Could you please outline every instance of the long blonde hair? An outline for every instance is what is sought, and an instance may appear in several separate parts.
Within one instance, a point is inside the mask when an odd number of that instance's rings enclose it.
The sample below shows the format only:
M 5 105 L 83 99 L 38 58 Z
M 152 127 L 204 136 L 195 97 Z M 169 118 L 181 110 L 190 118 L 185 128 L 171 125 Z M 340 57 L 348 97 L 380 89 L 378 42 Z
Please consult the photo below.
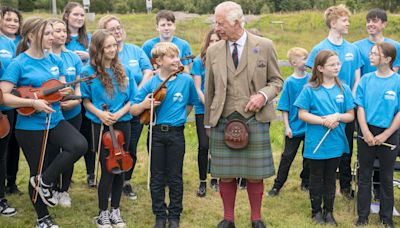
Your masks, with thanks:
M 28 48 L 32 47 L 36 49 L 35 51 L 44 55 L 43 41 L 44 31 L 47 25 L 50 25 L 50 22 L 48 20 L 38 17 L 31 17 L 26 20 L 23 24 L 21 30 L 21 40 L 17 48 L 16 54 L 18 55 L 23 52 L 25 52 Z M 28 36 L 29 34 L 33 34 L 34 38 L 34 42 L 30 43 Z
M 101 83 L 105 88 L 108 95 L 112 96 L 114 89 L 110 75 L 107 72 L 104 66 L 104 44 L 105 40 L 109 37 L 115 37 L 110 33 L 104 29 L 100 29 L 93 34 L 89 50 L 90 60 L 90 64 L 95 70 Z M 125 90 L 127 86 L 127 82 L 128 82 L 126 74 L 122 65 L 119 60 L 117 52 L 115 56 L 111 63 L 111 67 L 110 67 L 116 78 L 118 86 L 121 90 Z

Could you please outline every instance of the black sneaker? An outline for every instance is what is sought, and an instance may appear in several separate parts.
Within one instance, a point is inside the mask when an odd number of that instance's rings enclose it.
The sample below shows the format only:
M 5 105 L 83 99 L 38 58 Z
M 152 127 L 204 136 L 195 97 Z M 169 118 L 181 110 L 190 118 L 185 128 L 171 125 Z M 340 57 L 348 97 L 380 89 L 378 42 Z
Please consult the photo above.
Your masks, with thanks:
M 268 194 L 270 197 L 274 197 L 280 194 L 279 193 L 280 190 L 276 188 L 272 188 L 268 193 Z
M 197 196 L 200 197 L 205 197 L 206 193 L 206 182 L 200 182 L 197 192 Z
M 48 215 L 42 218 L 37 220 L 36 228 L 59 228 L 59 226 L 54 223 L 50 215 Z
M 367 226 L 368 224 L 368 219 L 366 218 L 359 217 L 355 224 L 357 226 Z
M 214 178 L 213 177 L 210 181 L 210 185 L 211 189 L 215 191 L 216 192 L 220 191 L 219 190 L 219 186 L 218 179 Z
M 122 187 L 124 188 L 122 189 L 125 196 L 126 196 L 130 199 L 132 200 L 136 200 L 137 199 L 137 195 L 133 190 L 131 184 L 126 184 Z
M 385 228 L 394 228 L 395 227 L 393 223 L 393 221 L 389 220 L 391 221 L 385 221 L 381 220 L 382 226 Z
M 10 195 L 14 194 L 21 195 L 23 194 L 18 188 L 16 184 L 11 184 L 7 186 L 6 189 L 6 194 Z
M 180 227 L 179 223 L 180 223 L 178 219 L 169 219 L 168 222 L 168 228 L 178 228 Z
M 53 194 L 53 192 L 51 186 L 47 186 L 43 184 L 42 178 L 39 176 L 32 176 L 30 179 L 30 183 L 34 189 L 36 185 L 35 181 L 36 177 L 38 179 L 37 182 L 38 182 L 37 187 L 38 194 L 39 194 L 42 200 L 47 206 L 52 207 L 56 206 L 58 204 L 58 200 L 57 199 Z
M 154 228 L 165 228 L 166 226 L 166 219 L 156 219 L 156 221 L 153 227 Z
M 95 178 L 94 174 L 92 173 L 93 174 L 88 174 L 87 177 L 87 183 L 89 188 L 94 188 L 96 187 Z
M 95 223 L 98 228 L 112 228 L 110 219 L 110 215 L 109 211 L 105 210 L 106 211 L 101 211 L 99 212 L 99 216 L 95 217 Z
M 3 216 L 9 217 L 15 215 L 17 213 L 16 209 L 9 206 L 6 199 L 1 199 L 0 202 L 0 214 Z

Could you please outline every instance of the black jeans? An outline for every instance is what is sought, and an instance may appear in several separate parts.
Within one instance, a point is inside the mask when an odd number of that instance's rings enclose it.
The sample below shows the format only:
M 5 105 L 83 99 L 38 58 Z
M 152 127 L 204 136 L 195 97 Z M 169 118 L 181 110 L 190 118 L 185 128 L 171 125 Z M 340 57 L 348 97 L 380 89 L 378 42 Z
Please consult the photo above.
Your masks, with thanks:
M 353 137 L 355 129 L 355 121 L 346 124 L 345 131 L 346 136 L 349 146 L 349 153 L 344 153 L 341 158 L 340 161 L 339 167 L 340 183 L 340 188 L 343 190 L 347 189 L 346 190 L 351 188 L 351 182 L 352 178 L 351 169 L 351 160 L 353 152 Z
M 338 166 L 340 161 L 340 157 L 334 158 L 321 160 L 317 160 L 309 159 L 310 169 L 310 183 L 309 190 L 311 202 L 312 212 L 313 215 L 321 211 L 321 206 L 323 201 L 323 207 L 324 211 L 328 212 L 332 212 L 334 203 L 336 187 L 336 170 Z
M 86 110 L 82 103 L 81 107 L 82 107 L 81 111 L 82 115 L 82 121 L 80 129 L 81 134 L 84 136 L 87 141 L 89 146 L 87 151 L 84 156 L 85 163 L 86 167 L 86 170 L 87 174 L 94 174 L 95 164 L 95 153 L 96 153 L 95 149 L 98 145 L 94 145 L 93 139 L 93 135 L 92 130 L 93 132 L 91 121 L 85 116 Z
M 153 130 L 151 158 L 151 179 L 150 186 L 151 190 L 152 206 L 153 213 L 156 215 L 156 219 L 179 219 L 183 208 L 182 204 L 183 194 L 183 187 L 182 170 L 185 151 L 184 126 L 167 129 L 169 131 L 163 131 L 155 126 Z M 170 202 L 167 209 L 165 201 L 165 187 L 169 186 L 169 196 Z
M 42 176 L 44 183 L 48 184 L 55 183 L 60 174 L 64 172 L 72 166 L 86 151 L 88 147 L 87 142 L 84 137 L 80 134 L 78 130 L 65 120 L 62 120 L 58 125 L 49 131 L 46 151 L 44 161 L 43 163 Z M 44 130 L 20 130 L 16 129 L 16 136 L 26 158 L 30 171 L 30 176 L 38 175 L 38 169 L 41 151 L 43 135 Z M 42 201 L 39 195 L 34 206 L 39 219 L 47 215 L 48 214 L 47 206 Z M 28 180 L 29 198 L 30 200 L 33 193 L 33 188 Z M 50 163 L 50 158 L 56 154 L 55 158 Z M 60 148 L 63 148 L 63 152 L 59 153 Z
M 135 116 L 134 115 L 130 122 L 131 128 L 131 141 L 129 147 L 129 151 L 131 156 L 133 160 L 133 165 L 132 169 L 125 173 L 124 176 L 125 181 L 129 181 L 132 177 L 132 173 L 133 173 L 137 160 L 137 147 L 141 134 L 143 127 L 143 126 L 140 122 L 140 118 Z
M 108 199 L 111 192 L 111 208 L 119 208 L 124 178 L 124 173 L 120 174 L 113 174 L 107 171 L 106 166 L 106 158 L 109 154 L 109 151 L 105 149 L 103 144 L 100 151 L 101 177 L 98 186 L 98 201 L 100 210 L 107 210 L 108 206 Z M 118 122 L 113 125 L 115 130 L 120 130 L 123 134 L 125 140 L 125 144 L 123 146 L 124 150 L 128 151 L 130 139 L 130 129 L 131 129 L 129 121 L 125 121 L 123 122 Z M 94 141 L 97 148 L 97 144 L 98 146 L 100 128 L 100 124 L 93 123 L 94 129 Z M 104 129 L 103 134 L 109 130 L 108 126 L 104 125 Z
M 370 212 L 372 175 L 373 169 L 373 163 L 376 157 L 378 158 L 380 166 L 379 170 L 380 182 L 380 209 L 379 213 L 381 220 L 388 222 L 392 221 L 392 212 L 394 204 L 393 181 L 393 171 L 398 149 L 392 151 L 389 147 L 383 146 L 369 146 L 362 139 L 358 139 L 358 150 L 359 170 L 359 174 L 357 208 L 359 217 L 367 218 Z M 399 134 L 396 130 L 385 142 L 395 145 L 399 145 Z M 369 129 L 374 136 L 382 133 L 385 129 L 369 125 Z
M 208 156 L 209 150 L 209 139 L 206 133 L 206 131 L 204 127 L 204 115 L 202 114 L 196 114 L 195 117 L 196 123 L 196 127 L 198 142 L 198 164 L 199 176 L 200 180 L 204 180 L 203 181 L 207 179 L 207 174 L 209 162 Z
M 14 110 L 10 110 L 2 112 L 4 113 L 2 114 L 7 115 L 8 120 L 10 123 L 10 131 L 8 135 L 1 139 L 0 140 L 0 199 L 3 199 L 5 196 L 5 189 L 6 169 L 7 166 L 6 161 L 7 149 L 12 133 L 14 126 L 13 128 L 14 118 Z
M 281 189 L 288 178 L 288 174 L 292 163 L 296 155 L 301 142 L 304 141 L 304 136 L 290 138 L 286 136 L 285 139 L 285 147 L 283 152 L 281 158 L 276 179 L 275 179 L 273 188 Z M 309 162 L 307 158 L 303 158 L 303 168 L 300 177 L 302 180 L 302 185 L 309 186 L 310 171 Z M 304 144 L 302 150 L 302 155 L 304 152 Z
M 15 132 L 14 127 L 16 122 L 16 118 L 17 114 L 15 108 L 14 110 L 10 110 L 6 112 L 9 120 L 10 122 L 10 137 L 7 148 L 6 162 L 7 176 L 6 175 L 7 181 L 7 186 L 10 186 L 16 184 L 16 178 L 19 167 L 20 148 L 15 136 Z

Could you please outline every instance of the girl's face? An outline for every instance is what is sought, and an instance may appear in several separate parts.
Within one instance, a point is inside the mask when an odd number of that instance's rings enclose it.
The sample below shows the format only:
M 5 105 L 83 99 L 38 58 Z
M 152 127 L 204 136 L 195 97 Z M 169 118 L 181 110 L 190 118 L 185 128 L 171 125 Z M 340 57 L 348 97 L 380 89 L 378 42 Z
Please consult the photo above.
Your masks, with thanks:
M 117 46 L 117 42 L 113 35 L 112 37 L 111 35 L 104 40 L 103 47 L 103 58 L 106 60 L 112 60 L 116 57 L 118 45 Z
M 43 49 L 49 49 L 52 47 L 53 39 L 54 41 L 53 34 L 53 29 L 52 25 L 48 24 L 44 29 L 43 34 L 42 45 Z
M 387 64 L 389 63 L 388 58 L 383 55 L 381 50 L 376 46 L 373 46 L 370 52 L 369 53 L 369 59 L 371 63 L 371 65 L 377 67 L 383 64 Z
M 69 26 L 76 29 L 82 28 L 85 22 L 85 14 L 84 9 L 78 6 L 74 8 L 73 8 L 70 13 L 67 17 L 68 25 Z
M 330 57 L 329 57 L 326 62 L 323 66 L 318 66 L 318 70 L 323 74 L 323 77 L 338 77 L 341 67 L 341 63 L 339 57 L 335 55 Z
M 53 36 L 54 40 L 53 41 L 53 45 L 55 45 L 60 46 L 65 44 L 67 37 L 67 33 L 66 26 L 62 23 L 56 23 L 54 24 L 53 25 Z
M 213 45 L 220 40 L 220 39 L 217 34 L 215 34 L 215 33 L 211 35 L 209 43 L 209 47 Z
M 105 29 L 112 33 L 112 34 L 118 42 L 124 41 L 123 40 L 123 36 L 124 30 L 119 21 L 115 20 L 111 20 L 105 25 Z
M 0 25 L 1 31 L 4 35 L 9 36 L 13 36 L 17 33 L 20 26 L 20 22 L 17 14 L 13 12 L 7 11 L 4 16 L 0 21 L 1 21 Z

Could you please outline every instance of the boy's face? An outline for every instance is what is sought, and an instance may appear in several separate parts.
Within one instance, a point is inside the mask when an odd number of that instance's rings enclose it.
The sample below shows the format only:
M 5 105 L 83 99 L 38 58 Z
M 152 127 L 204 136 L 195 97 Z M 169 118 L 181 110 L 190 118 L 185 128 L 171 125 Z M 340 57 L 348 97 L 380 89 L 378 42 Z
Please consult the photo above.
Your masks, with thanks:
M 159 33 L 162 39 L 166 40 L 171 38 L 174 34 L 175 29 L 176 29 L 175 25 L 176 24 L 171 21 L 166 20 L 165 18 L 161 18 L 158 23 L 156 29 Z
M 349 19 L 348 16 L 342 16 L 337 19 L 337 20 L 332 22 L 331 25 L 331 29 L 333 29 L 337 31 L 339 33 L 343 35 L 348 34 L 349 23 Z
M 180 59 L 178 55 L 179 54 L 173 53 L 171 54 L 162 56 L 162 57 L 157 58 L 157 63 L 160 67 L 161 68 L 166 70 L 170 72 L 178 70 L 180 65 Z
M 381 19 L 377 18 L 370 18 L 372 19 L 367 19 L 366 24 L 367 33 L 370 35 L 375 35 L 379 34 L 383 31 L 387 24 L 387 22 L 383 22 Z
M 302 71 L 306 71 L 307 69 L 306 65 L 305 64 L 307 60 L 307 56 L 294 56 L 290 62 L 291 65 L 295 68 Z

